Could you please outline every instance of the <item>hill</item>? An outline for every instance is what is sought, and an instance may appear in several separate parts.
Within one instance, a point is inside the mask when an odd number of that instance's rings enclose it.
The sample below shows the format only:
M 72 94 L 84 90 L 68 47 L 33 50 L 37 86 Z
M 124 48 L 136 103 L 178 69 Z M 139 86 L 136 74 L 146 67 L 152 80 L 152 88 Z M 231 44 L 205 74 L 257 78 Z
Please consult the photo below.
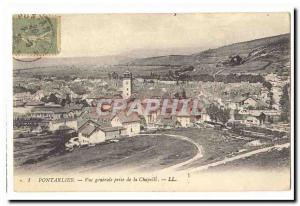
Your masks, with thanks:
M 280 75 L 289 75 L 290 67 L 290 33 L 281 35 L 232 44 L 213 49 L 201 51 L 204 48 L 199 48 L 200 52 L 192 54 L 182 51 L 196 51 L 196 48 L 173 49 L 159 52 L 157 51 L 135 51 L 120 55 L 113 56 L 91 57 L 64 57 L 42 58 L 36 61 L 30 62 L 25 62 L 14 60 L 14 70 L 20 70 L 47 75 L 72 75 L 99 78 L 110 73 L 115 72 L 121 74 L 126 70 L 130 70 L 134 76 L 140 76 L 154 78 L 159 78 L 169 80 L 187 79 L 202 80 L 208 80 L 213 81 L 214 77 L 222 75 L 235 74 L 256 74 L 277 73 Z M 155 53 L 160 56 L 142 58 L 137 57 L 146 54 L 152 54 Z M 161 55 L 159 54 L 171 52 L 176 55 Z M 177 55 L 182 53 L 186 55 Z
M 275 73 L 286 74 L 290 69 L 290 33 L 276 36 L 253 40 L 245 42 L 237 43 L 213 49 L 206 50 L 202 52 L 189 55 L 173 55 L 136 59 L 128 62 L 126 65 L 138 67 L 151 67 L 154 71 L 157 67 L 162 73 L 162 70 L 171 70 L 186 66 L 192 66 L 196 69 L 189 75 L 200 74 L 213 74 L 246 73 L 264 74 L 265 73 Z

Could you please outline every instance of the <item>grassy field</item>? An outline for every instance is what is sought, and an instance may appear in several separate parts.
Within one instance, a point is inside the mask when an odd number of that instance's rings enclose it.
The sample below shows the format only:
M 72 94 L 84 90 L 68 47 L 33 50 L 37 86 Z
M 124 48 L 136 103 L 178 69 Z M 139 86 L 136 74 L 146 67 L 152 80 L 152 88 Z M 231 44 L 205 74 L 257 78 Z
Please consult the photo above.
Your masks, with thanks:
M 54 134 L 50 134 L 36 135 L 28 133 L 21 138 L 16 136 L 18 134 L 13 135 L 16 137 L 13 139 L 14 151 L 14 165 L 17 167 L 24 164 L 28 164 L 42 161 L 53 155 L 58 154 L 64 151 L 64 144 L 70 137 L 75 136 L 71 134 L 67 136 L 65 135 L 62 136 Z
M 139 137 L 126 138 L 114 143 L 105 143 L 97 145 L 94 147 L 81 148 L 66 154 L 54 157 L 50 157 L 46 160 L 35 164 L 30 164 L 15 168 L 16 173 L 17 172 L 25 173 L 23 172 L 38 173 L 65 172 L 89 172 L 126 169 L 131 168 L 135 168 L 140 171 L 158 170 L 184 161 L 193 157 L 197 152 L 196 147 L 190 143 L 186 141 L 179 140 L 175 138 L 163 136 L 137 136 Z

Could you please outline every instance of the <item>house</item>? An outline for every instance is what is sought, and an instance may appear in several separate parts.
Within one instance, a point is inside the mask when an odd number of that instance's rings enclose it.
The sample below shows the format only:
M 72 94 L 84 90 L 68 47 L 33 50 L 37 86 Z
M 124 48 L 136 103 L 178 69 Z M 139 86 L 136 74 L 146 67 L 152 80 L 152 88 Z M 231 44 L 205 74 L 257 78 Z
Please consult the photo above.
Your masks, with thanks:
M 41 90 L 37 90 L 39 91 L 36 91 L 33 95 L 34 100 L 36 101 L 40 101 L 42 97 L 46 96 L 45 95 L 43 91 Z
M 146 112 L 147 103 L 145 102 L 143 102 L 142 105 L 142 109 L 143 117 L 145 120 L 145 124 L 148 126 L 153 126 L 157 121 L 157 119 L 160 114 L 160 111 L 161 113 L 159 106 L 157 109 L 149 111 Z
M 105 141 L 105 134 L 101 131 L 97 130 L 98 126 L 99 127 L 101 126 L 95 122 L 91 120 L 89 120 L 81 126 L 78 130 L 78 132 L 79 142 L 83 144 L 88 143 L 100 143 Z
M 247 108 L 252 107 L 256 107 L 258 103 L 257 100 L 251 97 L 247 97 L 247 98 L 241 101 L 240 104 L 241 106 L 245 108 L 245 107 Z
M 238 110 L 238 113 L 242 115 L 248 115 L 249 114 L 249 110 L 247 109 L 241 108 L 243 109 Z
M 126 130 L 122 127 L 100 127 L 99 130 L 101 130 L 105 135 L 105 140 L 109 140 L 119 138 L 121 135 L 123 130 Z
M 145 114 L 144 116 L 146 124 L 147 125 L 152 125 L 156 123 L 157 121 L 157 119 L 160 113 L 158 108 L 156 111 L 150 111 L 149 114 Z
M 189 115 L 183 115 L 177 114 L 176 117 L 176 121 L 180 123 L 179 124 L 182 126 L 180 127 L 185 127 L 185 128 L 189 126 L 191 123 L 191 116 Z
M 41 133 L 42 132 L 42 128 L 39 124 L 37 127 L 33 128 L 31 132 L 34 133 Z
M 89 120 L 81 126 L 78 130 L 78 134 L 79 140 L 82 144 L 83 143 L 95 144 L 103 142 L 107 140 L 119 138 L 121 135 L 121 134 L 124 129 L 123 127 L 102 127 L 97 123 L 91 120 Z
M 111 123 L 112 127 L 121 127 L 125 128 L 125 129 L 122 134 L 123 135 L 133 136 L 140 133 L 141 121 L 141 120 L 137 113 L 126 114 L 126 112 L 122 111 L 116 115 L 111 119 Z

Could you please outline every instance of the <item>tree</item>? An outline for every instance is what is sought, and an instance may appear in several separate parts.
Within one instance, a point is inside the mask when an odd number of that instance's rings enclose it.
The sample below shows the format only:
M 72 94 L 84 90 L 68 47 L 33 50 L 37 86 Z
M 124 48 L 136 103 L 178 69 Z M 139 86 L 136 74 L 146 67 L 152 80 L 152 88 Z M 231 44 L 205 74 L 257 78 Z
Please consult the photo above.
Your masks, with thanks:
M 267 88 L 269 90 L 273 89 L 272 88 L 272 84 L 270 82 L 264 81 L 263 82 L 263 86 Z
M 210 117 L 211 120 L 216 122 L 218 118 L 217 117 L 218 111 L 218 107 L 216 105 L 212 104 L 207 108 L 207 112 Z
M 139 115 L 141 122 L 140 120 L 141 126 L 145 127 L 147 125 L 145 117 L 141 115 L 140 117 Z
M 54 102 L 55 104 L 59 104 L 59 99 L 54 95 L 56 94 L 51 93 L 48 99 L 48 102 Z
M 112 77 L 115 81 L 116 80 L 119 78 L 117 73 L 115 72 L 112 73 Z
M 66 97 L 66 104 L 70 104 L 71 103 L 71 99 L 70 94 L 67 94 Z
M 47 96 L 43 96 L 40 100 L 43 102 L 48 103 L 48 97 Z
M 89 105 L 85 99 L 84 99 L 80 101 L 80 104 L 84 105 L 82 106 L 85 107 L 89 107 Z
M 185 89 L 183 87 L 182 91 L 182 95 L 181 95 L 183 99 L 186 99 L 187 98 Z
M 269 123 L 273 123 L 274 122 L 272 117 L 270 116 L 268 116 L 268 121 Z
M 62 99 L 61 103 L 60 104 L 64 107 L 66 104 L 66 99 Z
M 219 109 L 218 116 L 219 121 L 223 123 L 223 124 L 227 123 L 230 118 L 230 109 Z
M 262 112 L 258 117 L 258 118 L 260 122 L 260 124 L 263 124 L 264 123 L 266 119 L 266 115 Z
M 175 128 L 176 126 L 177 128 L 182 126 L 180 122 L 176 120 L 175 124 Z
M 174 98 L 179 99 L 180 97 L 179 93 L 177 91 L 174 95 Z
M 222 109 L 217 107 L 216 105 L 212 104 L 206 109 L 208 114 L 209 115 L 211 120 L 215 122 L 219 122 L 218 121 L 224 124 L 227 123 L 230 118 L 230 109 Z
M 271 92 L 269 93 L 270 97 L 270 100 L 269 109 L 272 109 L 273 103 L 274 105 L 273 92 Z
M 287 122 L 289 121 L 290 113 L 290 105 L 289 88 L 289 84 L 286 84 L 283 88 L 282 95 L 279 102 L 282 109 L 280 118 L 282 122 L 283 121 Z

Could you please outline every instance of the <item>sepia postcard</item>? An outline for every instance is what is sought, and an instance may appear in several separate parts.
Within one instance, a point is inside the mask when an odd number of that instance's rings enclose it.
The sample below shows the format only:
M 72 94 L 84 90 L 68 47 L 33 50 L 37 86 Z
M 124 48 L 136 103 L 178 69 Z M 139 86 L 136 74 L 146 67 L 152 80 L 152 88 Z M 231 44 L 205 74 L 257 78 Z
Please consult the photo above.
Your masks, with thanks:
M 103 14 L 13 14 L 12 19 L 13 96 L 13 130 L 7 140 L 13 144 L 12 154 L 13 188 L 14 192 L 238 192 L 261 191 L 290 191 L 292 186 L 293 148 L 293 103 L 294 99 L 292 55 L 293 37 L 291 33 L 291 12 L 242 13 L 175 13 Z

